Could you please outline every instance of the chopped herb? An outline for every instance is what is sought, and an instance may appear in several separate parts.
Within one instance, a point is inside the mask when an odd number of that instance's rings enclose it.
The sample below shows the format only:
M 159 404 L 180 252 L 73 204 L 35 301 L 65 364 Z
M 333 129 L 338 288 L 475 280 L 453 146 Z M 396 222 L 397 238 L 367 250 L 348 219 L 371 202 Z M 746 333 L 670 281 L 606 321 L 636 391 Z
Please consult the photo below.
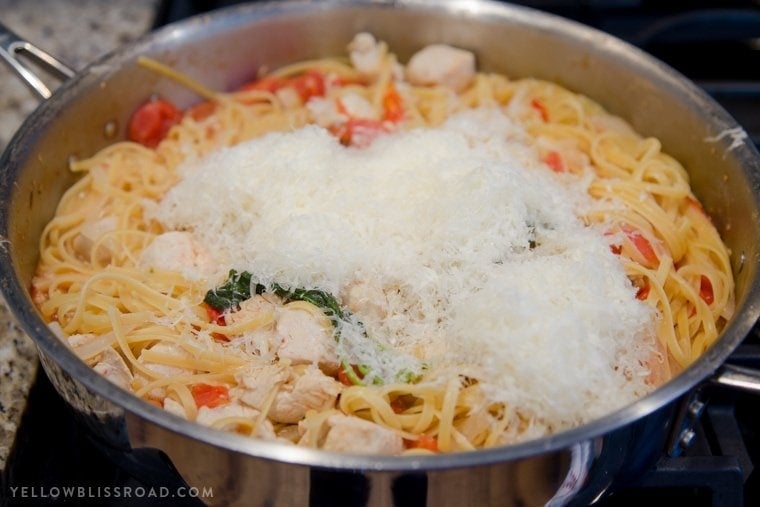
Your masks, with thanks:
M 233 269 L 229 272 L 227 281 L 222 285 L 207 292 L 204 298 L 204 302 L 217 310 L 222 311 L 239 307 L 240 303 L 251 297 L 251 285 L 252 275 L 246 271 L 239 273 Z M 260 284 L 257 284 L 255 289 L 258 294 Z
M 336 298 L 327 292 L 316 289 L 286 288 L 276 283 L 266 286 L 260 283 L 254 283 L 252 274 L 245 271 L 239 273 L 234 269 L 229 271 L 228 279 L 220 286 L 207 292 L 203 302 L 218 311 L 237 310 L 242 302 L 249 299 L 254 295 L 271 292 L 282 298 L 285 303 L 293 301 L 305 301 L 316 306 L 331 320 L 334 327 L 334 337 L 337 342 L 341 342 L 341 328 L 350 322 L 359 327 L 363 336 L 370 339 L 362 323 L 356 320 L 350 312 L 341 308 Z M 385 379 L 393 378 L 391 374 L 384 377 L 373 371 L 369 366 L 362 364 L 354 366 L 349 363 L 349 358 L 345 356 L 341 358 L 341 372 L 347 381 L 355 385 L 382 385 Z M 397 382 L 412 383 L 419 381 L 421 374 L 405 368 L 394 375 Z M 390 353 L 384 345 L 373 340 L 378 354 Z
M 344 319 L 344 314 L 335 297 L 326 292 L 315 289 L 287 289 L 277 284 L 273 284 L 272 289 L 274 293 L 283 298 L 286 303 L 292 301 L 306 301 L 318 307 L 331 319 Z

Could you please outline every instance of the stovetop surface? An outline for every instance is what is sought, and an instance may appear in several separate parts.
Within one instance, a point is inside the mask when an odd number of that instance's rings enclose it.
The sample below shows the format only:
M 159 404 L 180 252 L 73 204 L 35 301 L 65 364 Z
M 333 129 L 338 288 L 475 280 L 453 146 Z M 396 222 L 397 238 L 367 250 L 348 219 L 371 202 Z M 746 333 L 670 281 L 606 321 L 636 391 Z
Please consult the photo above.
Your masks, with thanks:
M 660 2 L 641 0 L 537 0 L 513 2 L 550 11 L 611 33 L 638 46 L 679 70 L 715 97 L 743 126 L 756 146 L 760 145 L 760 3 L 750 0 L 724 1 Z M 634 483 L 624 485 L 598 504 L 607 507 L 689 503 L 690 507 L 703 505 L 720 506 L 760 505 L 760 396 L 716 388 L 697 429 L 695 441 L 680 458 L 670 458 L 664 455 L 650 471 Z M 27 412 L 24 417 L 3 479 L 7 505 L 134 505 L 134 499 L 103 497 L 103 489 L 116 486 L 139 487 L 140 483 L 109 460 L 77 425 L 65 404 L 41 372 L 30 394 Z M 75 485 L 79 487 L 101 488 L 97 499 L 75 498 L 10 498 L 8 488 Z M 165 0 L 160 3 L 156 17 L 156 26 L 238 1 Z M 756 328 L 730 359 L 737 364 L 760 368 L 760 333 Z M 142 497 L 139 506 L 166 505 L 166 499 Z M 336 507 L 354 505 L 349 497 L 344 504 L 331 504 Z M 184 503 L 198 504 L 191 499 Z

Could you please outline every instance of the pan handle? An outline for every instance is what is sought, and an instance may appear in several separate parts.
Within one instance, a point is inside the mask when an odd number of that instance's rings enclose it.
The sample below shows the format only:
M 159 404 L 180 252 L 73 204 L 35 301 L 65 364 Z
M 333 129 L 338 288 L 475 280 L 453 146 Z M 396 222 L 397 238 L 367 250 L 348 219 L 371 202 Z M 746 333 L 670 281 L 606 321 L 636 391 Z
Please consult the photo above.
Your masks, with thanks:
M 729 364 L 724 364 L 716 373 L 712 379 L 713 383 L 720 385 L 739 389 L 755 393 L 760 395 L 760 370 Z
M 41 69 L 61 80 L 69 79 L 75 75 L 75 71 L 62 62 L 31 43 L 22 39 L 0 22 L 0 56 L 11 68 L 40 99 L 47 99 L 53 94 L 47 86 L 28 65 L 28 61 L 33 62 Z M 25 59 L 18 58 L 21 56 L 25 57 Z

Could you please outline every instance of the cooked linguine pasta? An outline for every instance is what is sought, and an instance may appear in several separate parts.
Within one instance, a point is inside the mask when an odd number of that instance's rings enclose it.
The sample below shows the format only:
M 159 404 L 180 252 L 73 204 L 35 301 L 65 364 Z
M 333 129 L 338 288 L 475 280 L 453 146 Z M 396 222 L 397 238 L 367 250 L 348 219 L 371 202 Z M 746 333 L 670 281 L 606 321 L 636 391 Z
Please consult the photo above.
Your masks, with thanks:
M 350 45 L 350 57 L 301 62 L 279 69 L 231 92 L 212 91 L 151 59 L 141 63 L 197 92 L 204 101 L 182 113 L 166 101 L 151 101 L 133 116 L 130 139 L 70 165 L 82 177 L 63 196 L 54 217 L 43 231 L 33 294 L 40 311 L 78 356 L 114 383 L 182 418 L 246 435 L 344 452 L 390 453 L 443 452 L 479 449 L 526 440 L 581 424 L 635 400 L 693 363 L 717 338 L 733 311 L 733 280 L 726 247 L 691 190 L 685 167 L 664 152 L 658 139 L 643 137 L 590 99 L 549 82 L 476 72 L 471 54 L 445 46 L 426 48 L 403 67 L 383 43 L 361 33 Z M 511 207 L 527 209 L 514 226 Z

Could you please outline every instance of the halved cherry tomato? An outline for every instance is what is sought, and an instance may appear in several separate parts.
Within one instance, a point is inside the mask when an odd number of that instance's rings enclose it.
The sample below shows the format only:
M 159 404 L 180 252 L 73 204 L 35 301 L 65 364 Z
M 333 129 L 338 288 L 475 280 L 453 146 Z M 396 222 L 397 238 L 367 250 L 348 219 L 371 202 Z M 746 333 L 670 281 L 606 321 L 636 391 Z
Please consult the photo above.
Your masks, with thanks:
M 361 85 L 366 84 L 366 80 L 359 76 L 355 77 L 339 76 L 335 76 L 331 78 L 330 84 L 333 86 L 340 87 L 350 85 Z
M 170 102 L 163 99 L 153 99 L 137 108 L 133 114 L 129 121 L 127 134 L 129 139 L 151 148 L 155 148 L 166 135 L 170 128 L 181 120 L 182 116 L 182 112 Z
M 205 101 L 197 104 L 187 109 L 185 112 L 186 115 L 191 117 L 196 121 L 201 121 L 205 119 L 211 115 L 215 111 L 217 106 L 215 102 L 209 101 Z
M 422 434 L 415 440 L 405 440 L 406 448 L 412 448 L 425 449 L 436 453 L 440 451 L 437 444 L 437 438 L 426 434 Z
M 292 79 L 292 85 L 295 89 L 303 102 L 307 102 L 311 98 L 324 96 L 325 92 L 325 80 L 324 76 L 321 72 L 314 70 L 310 70 Z
M 226 325 L 224 316 L 224 312 L 213 307 L 203 302 L 202 304 L 206 311 L 210 321 L 218 325 Z
M 700 280 L 700 289 L 699 293 L 701 298 L 705 301 L 706 304 L 711 305 L 714 301 L 714 295 L 712 283 L 708 277 L 704 275 L 701 275 Z
M 204 406 L 213 408 L 229 402 L 229 391 L 227 387 L 201 383 L 199 384 L 194 384 L 191 388 L 191 392 L 198 408 Z
M 636 295 L 637 299 L 642 301 L 646 300 L 650 292 L 650 286 L 648 282 L 645 282 L 645 284 L 638 288 Z
M 624 224 L 621 228 L 627 237 L 642 256 L 644 258 L 646 267 L 655 267 L 659 264 L 659 260 L 650 242 L 643 236 L 639 230 L 634 227 L 627 224 Z
M 530 101 L 531 107 L 535 109 L 540 115 L 543 121 L 546 122 L 549 120 L 549 114 L 547 109 L 544 103 L 539 99 L 535 98 Z
M 402 120 L 404 116 L 403 101 L 395 87 L 396 86 L 390 85 L 387 91 L 383 98 L 384 115 L 384 119 L 396 123 Z
M 210 322 L 220 326 L 225 326 L 226 324 L 225 318 L 223 312 L 203 302 L 202 304 L 206 311 Z M 223 334 L 216 332 L 211 333 L 212 338 L 218 342 L 229 342 L 229 338 Z
M 543 162 L 549 166 L 553 171 L 558 172 L 565 172 L 565 167 L 564 162 L 560 154 L 556 151 L 552 150 L 547 153 L 543 159 Z

